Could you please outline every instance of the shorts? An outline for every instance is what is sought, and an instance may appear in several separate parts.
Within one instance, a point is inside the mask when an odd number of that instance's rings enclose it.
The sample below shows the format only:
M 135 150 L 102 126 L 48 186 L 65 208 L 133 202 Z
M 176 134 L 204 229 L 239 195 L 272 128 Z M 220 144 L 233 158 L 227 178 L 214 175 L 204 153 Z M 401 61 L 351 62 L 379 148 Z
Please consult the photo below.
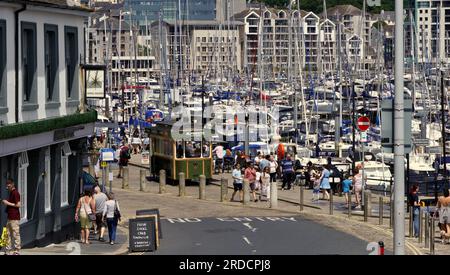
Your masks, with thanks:
M 97 227 L 97 228 L 106 227 L 106 225 L 103 218 L 103 214 L 101 213 L 97 214 L 96 215 L 96 222 L 95 220 Z
M 252 182 L 251 184 L 250 182 L 250 187 L 251 191 L 255 191 L 257 187 L 256 182 Z
M 84 217 L 80 216 L 80 219 L 81 229 L 90 229 L 92 225 L 90 220 L 88 216 Z
M 242 191 L 243 189 L 243 184 L 241 183 L 233 183 L 234 191 Z

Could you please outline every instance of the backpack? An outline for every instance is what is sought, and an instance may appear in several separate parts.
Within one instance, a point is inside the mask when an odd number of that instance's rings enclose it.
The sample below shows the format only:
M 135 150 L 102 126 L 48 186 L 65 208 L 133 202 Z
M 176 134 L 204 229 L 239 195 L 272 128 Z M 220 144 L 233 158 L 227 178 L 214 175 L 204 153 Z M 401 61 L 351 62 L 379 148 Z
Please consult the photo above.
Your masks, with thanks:
M 130 150 L 127 148 L 123 148 L 121 152 L 122 157 L 121 155 L 121 157 L 124 159 L 129 159 L 131 158 L 130 154 Z

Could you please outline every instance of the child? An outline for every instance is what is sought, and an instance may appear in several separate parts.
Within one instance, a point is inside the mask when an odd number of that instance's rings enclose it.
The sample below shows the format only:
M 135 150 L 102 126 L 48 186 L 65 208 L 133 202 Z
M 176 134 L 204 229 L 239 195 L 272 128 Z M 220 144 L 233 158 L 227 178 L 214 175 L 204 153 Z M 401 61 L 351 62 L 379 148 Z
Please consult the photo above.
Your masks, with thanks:
M 349 201 L 351 205 L 351 197 L 350 190 L 352 185 L 353 179 L 353 177 L 351 176 L 347 176 L 347 177 L 342 183 L 343 192 L 345 197 L 346 203 L 346 204 L 347 205 L 343 206 L 348 208 L 349 203 Z
M 313 182 L 313 196 L 312 201 L 319 201 L 320 193 L 320 183 L 321 175 L 317 170 L 313 170 L 312 177 L 311 175 L 311 179 Z

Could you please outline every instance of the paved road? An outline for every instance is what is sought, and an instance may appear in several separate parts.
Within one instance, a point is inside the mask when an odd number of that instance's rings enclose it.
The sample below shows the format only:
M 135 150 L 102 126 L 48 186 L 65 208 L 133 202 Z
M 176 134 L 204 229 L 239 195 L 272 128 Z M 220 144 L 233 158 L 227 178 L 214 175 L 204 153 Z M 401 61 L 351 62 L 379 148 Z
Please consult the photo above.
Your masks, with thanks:
M 354 254 L 367 255 L 366 249 L 367 243 L 350 235 L 346 234 L 307 220 L 293 216 L 291 217 L 239 217 L 166 219 L 162 221 L 162 228 L 164 236 L 159 249 L 151 254 L 164 255 L 172 254 L 187 255 L 285 255 Z

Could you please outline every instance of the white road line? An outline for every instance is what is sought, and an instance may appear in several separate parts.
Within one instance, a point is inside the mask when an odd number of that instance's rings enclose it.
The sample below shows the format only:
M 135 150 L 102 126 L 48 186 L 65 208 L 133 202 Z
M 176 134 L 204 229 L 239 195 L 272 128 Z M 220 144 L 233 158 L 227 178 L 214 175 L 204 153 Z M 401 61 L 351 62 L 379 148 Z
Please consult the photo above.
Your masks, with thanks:
M 244 241 L 248 242 L 246 243 L 249 244 L 251 247 L 252 244 L 248 239 L 247 237 L 243 236 Z
M 250 229 L 248 230 L 252 230 L 250 231 L 254 232 L 258 229 L 257 228 L 253 228 L 249 223 L 244 223 L 242 224 Z

